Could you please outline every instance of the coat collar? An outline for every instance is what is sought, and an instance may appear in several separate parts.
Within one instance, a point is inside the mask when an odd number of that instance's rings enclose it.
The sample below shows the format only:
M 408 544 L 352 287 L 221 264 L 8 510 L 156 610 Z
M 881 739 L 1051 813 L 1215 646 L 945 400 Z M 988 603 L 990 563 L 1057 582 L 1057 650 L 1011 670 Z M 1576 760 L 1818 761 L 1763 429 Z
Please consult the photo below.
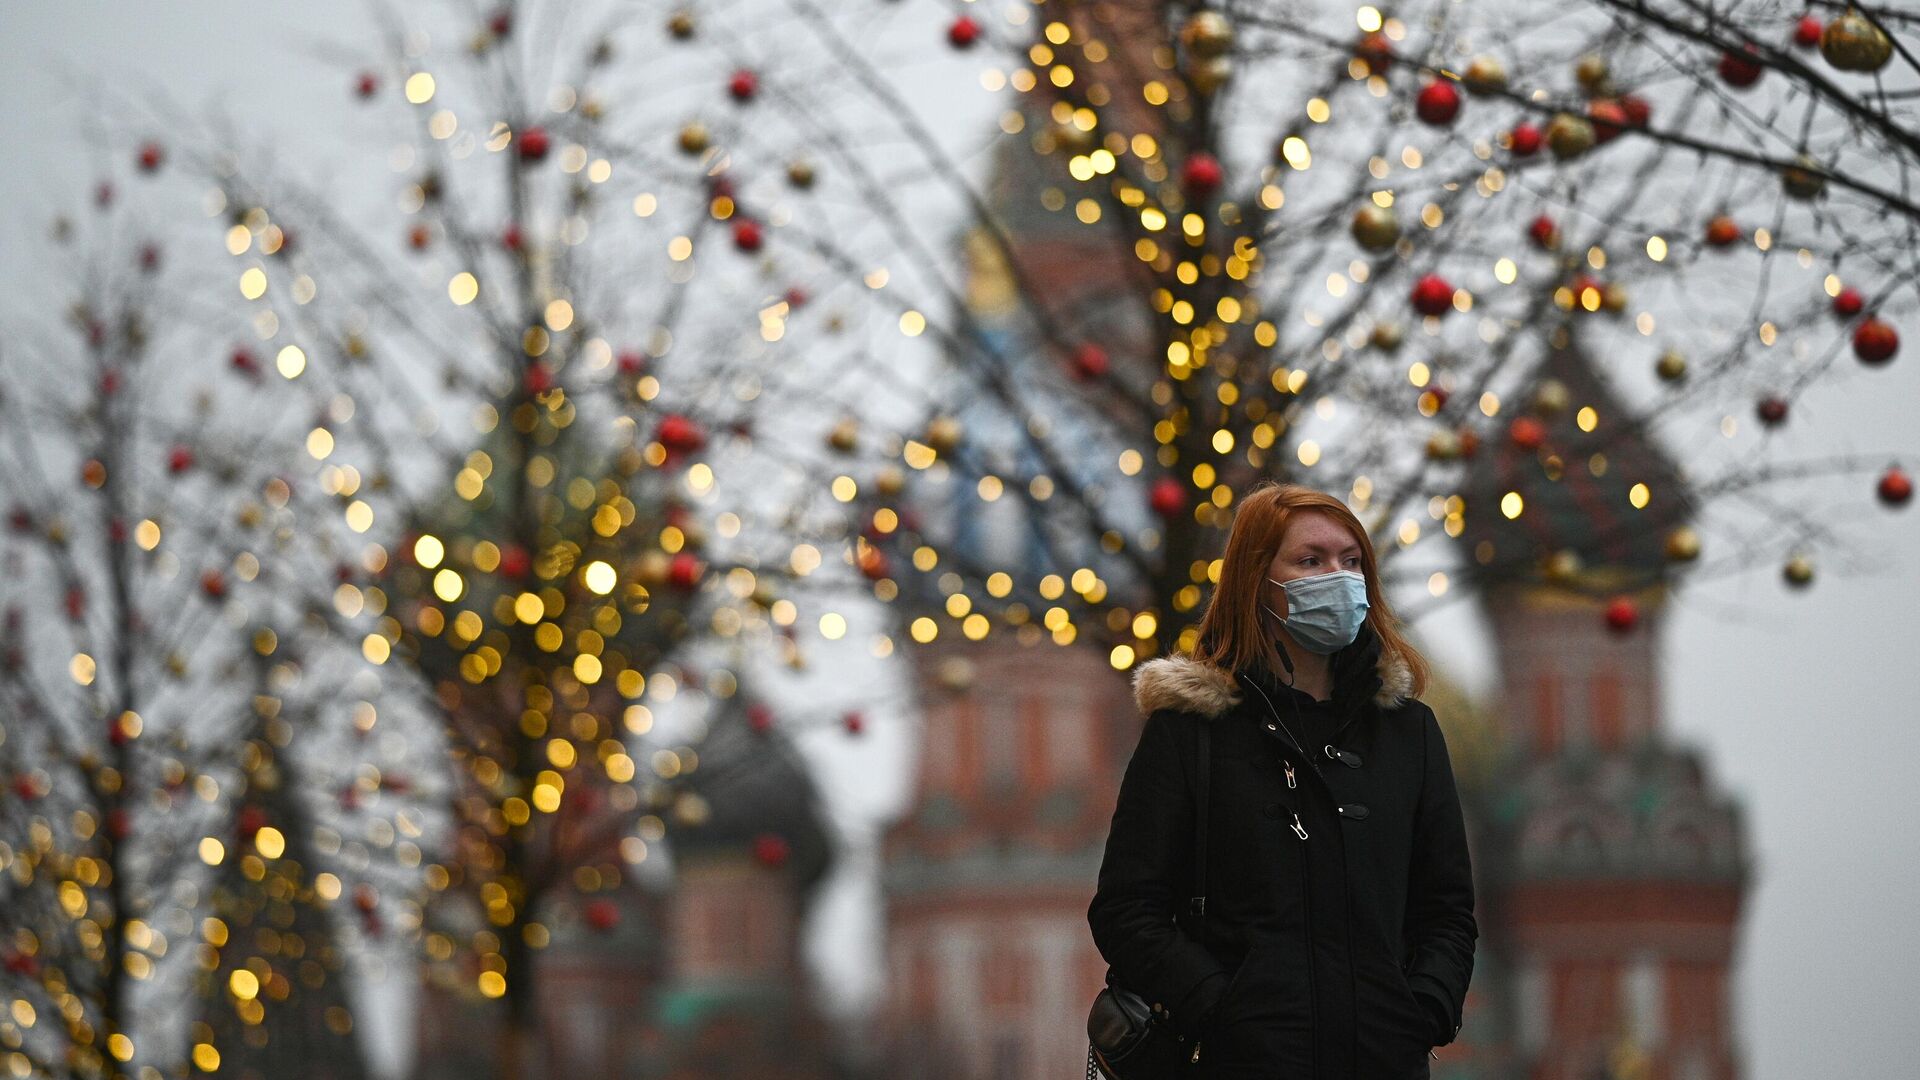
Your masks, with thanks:
M 1135 702 L 1143 717 L 1163 708 L 1194 713 L 1210 718 L 1223 714 L 1239 702 L 1241 694 L 1236 676 L 1230 671 L 1189 657 L 1175 654 L 1147 661 L 1136 668 L 1132 680 Z M 1384 709 L 1398 706 L 1412 695 L 1412 673 L 1406 661 L 1397 654 L 1382 651 L 1376 665 L 1382 684 L 1373 699 L 1375 704 Z

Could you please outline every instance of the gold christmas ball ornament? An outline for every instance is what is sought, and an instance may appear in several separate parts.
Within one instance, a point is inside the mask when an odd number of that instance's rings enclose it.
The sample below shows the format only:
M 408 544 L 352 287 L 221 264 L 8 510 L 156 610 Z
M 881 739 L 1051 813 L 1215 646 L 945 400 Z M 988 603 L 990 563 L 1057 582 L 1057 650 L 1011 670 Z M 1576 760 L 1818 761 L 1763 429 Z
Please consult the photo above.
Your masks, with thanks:
M 1503 64 L 1496 58 L 1489 55 L 1482 55 L 1476 57 L 1470 62 L 1461 79 L 1470 90 L 1483 92 L 1504 89 L 1508 82 L 1508 76 Z
M 1397 218 L 1392 210 L 1369 203 L 1356 210 L 1351 223 L 1351 233 L 1362 248 L 1371 252 L 1383 252 L 1391 249 L 1399 239 L 1401 231 Z
M 954 657 L 943 660 L 936 670 L 936 677 L 940 686 L 947 690 L 957 692 L 968 690 L 974 685 L 976 678 L 975 664 L 969 659 L 964 657 Z
M 673 559 L 665 552 L 658 549 L 650 549 L 642 554 L 635 565 L 633 579 L 640 584 L 649 588 L 656 588 L 666 584 Z
M 1388 352 L 1398 351 L 1404 339 L 1404 330 L 1400 324 L 1391 322 L 1375 323 L 1370 333 L 1369 340 L 1373 346 Z
M 1234 69 L 1232 59 L 1225 56 L 1203 59 L 1190 67 L 1187 73 L 1187 81 L 1201 95 L 1212 95 L 1232 77 Z
M 1821 35 L 1820 48 L 1823 56 L 1835 68 L 1846 71 L 1868 73 L 1879 71 L 1893 56 L 1893 44 L 1887 34 L 1870 19 L 1854 10 L 1849 11 L 1828 23 Z
M 1621 282 L 1614 282 L 1604 285 L 1601 291 L 1601 302 L 1603 310 L 1616 315 L 1622 312 L 1628 307 L 1629 297 L 1626 287 Z
M 586 120 L 595 121 L 602 119 L 605 115 L 605 107 L 602 101 L 596 97 L 586 97 L 579 103 L 579 112 Z
M 1429 459 L 1437 461 L 1453 461 L 1461 457 L 1462 451 L 1461 441 L 1455 432 L 1445 429 L 1432 433 L 1426 444 L 1426 454 Z
M 1054 124 L 1052 128 L 1055 144 L 1068 151 L 1075 153 L 1086 153 L 1095 148 L 1095 138 L 1092 132 L 1083 130 L 1071 122 Z
M 694 18 L 690 11 L 678 10 L 671 14 L 667 23 L 667 29 L 671 36 L 678 40 L 687 40 L 694 36 L 696 26 Z
M 789 182 L 793 187 L 804 190 L 812 187 L 816 179 L 815 169 L 810 162 L 803 160 L 796 160 L 787 166 L 787 177 Z
M 1814 566 L 1810 557 L 1804 554 L 1795 554 L 1789 558 L 1783 567 L 1783 577 L 1788 584 L 1796 588 L 1803 588 L 1812 583 L 1814 573 Z
M 857 447 L 859 434 L 859 423 L 851 418 L 843 418 L 836 423 L 829 433 L 827 441 L 830 448 L 839 453 L 850 453 Z
M 677 140 L 679 148 L 684 152 L 690 154 L 697 154 L 706 150 L 710 144 L 710 136 L 705 126 L 698 122 L 691 122 L 680 129 Z
M 1233 36 L 1232 26 L 1224 15 L 1217 11 L 1200 11 L 1190 17 L 1182 27 L 1179 35 L 1182 46 L 1193 56 L 1205 59 L 1220 57 L 1231 47 Z
M 906 473 L 898 467 L 889 465 L 878 470 L 875 475 L 875 488 L 884 497 L 891 498 L 897 496 L 904 490 L 906 482 Z
M 1570 406 L 1571 394 L 1566 385 L 1559 380 L 1550 378 L 1542 381 L 1535 393 L 1533 401 L 1533 410 L 1543 416 L 1554 416 L 1562 413 Z
M 1550 150 L 1557 158 L 1564 159 L 1576 157 L 1591 149 L 1595 142 L 1595 133 L 1592 123 L 1585 118 L 1568 113 L 1560 113 L 1555 116 L 1548 126 L 1547 139 Z
M 1610 67 L 1604 58 L 1596 54 L 1586 54 L 1575 64 L 1575 76 L 1582 88 L 1591 95 L 1605 96 L 1610 88 Z
M 963 429 L 959 420 L 951 416 L 937 416 L 929 423 L 927 433 L 927 442 L 940 456 L 947 456 L 956 449 L 963 435 Z
M 1802 200 L 1811 200 L 1823 194 L 1826 181 L 1824 171 L 1818 162 L 1806 155 L 1798 155 L 1794 166 L 1787 167 L 1782 173 L 1783 188 L 1789 196 Z
M 1662 354 L 1656 364 L 1656 373 L 1664 382 L 1678 382 L 1684 378 L 1687 368 L 1685 356 L 1676 350 L 1670 349 Z
M 1667 534 L 1664 545 L 1666 557 L 1673 562 L 1690 562 L 1696 560 L 1701 552 L 1701 540 L 1696 531 L 1687 525 L 1674 528 Z
M 1548 580 L 1557 584 L 1570 584 L 1576 580 L 1584 568 L 1583 563 L 1578 553 L 1570 549 L 1561 549 L 1549 556 L 1544 566 L 1544 574 Z

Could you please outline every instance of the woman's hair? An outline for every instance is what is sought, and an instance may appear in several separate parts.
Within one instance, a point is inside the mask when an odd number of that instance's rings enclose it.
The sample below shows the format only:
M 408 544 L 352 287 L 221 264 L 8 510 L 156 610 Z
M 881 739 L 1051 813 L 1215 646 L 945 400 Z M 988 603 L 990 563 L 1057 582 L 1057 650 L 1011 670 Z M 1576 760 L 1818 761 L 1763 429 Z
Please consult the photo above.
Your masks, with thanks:
M 1430 674 L 1428 663 L 1404 637 L 1381 588 L 1374 549 L 1364 526 L 1340 499 L 1307 486 L 1262 481 L 1243 497 L 1231 528 L 1219 576 L 1200 625 L 1193 658 L 1234 671 L 1258 667 L 1277 673 L 1283 667 L 1270 631 L 1260 621 L 1260 601 L 1271 564 L 1296 513 L 1311 511 L 1323 513 L 1344 527 L 1358 543 L 1369 608 L 1365 619 L 1380 641 L 1383 654 L 1398 655 L 1407 665 L 1413 680 L 1412 695 L 1417 696 L 1425 690 Z

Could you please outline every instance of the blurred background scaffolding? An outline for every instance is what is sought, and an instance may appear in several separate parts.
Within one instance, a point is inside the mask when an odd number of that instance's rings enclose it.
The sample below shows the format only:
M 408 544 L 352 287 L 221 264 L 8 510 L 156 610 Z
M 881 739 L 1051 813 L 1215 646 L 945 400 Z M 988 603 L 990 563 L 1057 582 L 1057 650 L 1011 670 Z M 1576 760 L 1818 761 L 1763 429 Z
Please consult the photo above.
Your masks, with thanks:
M 1082 1067 L 1085 1009 L 1104 973 L 1084 921 L 1119 776 L 1139 730 L 1126 673 L 1191 641 L 1238 494 L 1267 477 L 1336 491 L 1369 523 L 1398 607 L 1446 673 L 1432 693 L 1468 797 L 1484 937 L 1466 1024 L 1436 1077 L 1721 1078 L 1897 1072 L 1920 851 L 1899 829 L 1913 638 L 1911 358 L 1900 355 L 1920 287 L 1918 19 L 1891 8 L 1761 3 L 1182 4 L 1132 0 L 605 3 L 352 9 L 19 4 L 0 17 L 0 35 L 35 58 L 0 75 L 8 146 L 0 435 L 6 482 L 0 680 L 0 1067 L 10 1075 L 93 1077 L 1046 1077 Z

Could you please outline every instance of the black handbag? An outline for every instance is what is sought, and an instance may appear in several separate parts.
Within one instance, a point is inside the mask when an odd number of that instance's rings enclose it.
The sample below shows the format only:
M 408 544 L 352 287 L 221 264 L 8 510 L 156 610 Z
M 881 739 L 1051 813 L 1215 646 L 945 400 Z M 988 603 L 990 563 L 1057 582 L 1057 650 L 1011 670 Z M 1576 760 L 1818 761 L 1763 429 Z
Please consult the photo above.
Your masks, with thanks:
M 1097 994 L 1088 1017 L 1089 1048 L 1086 1080 L 1168 1080 L 1185 1074 L 1198 1060 L 1198 1043 L 1191 1044 L 1168 1024 L 1164 1010 L 1117 982 L 1112 967 L 1108 968 L 1105 987 Z M 1210 752 L 1209 725 L 1200 724 L 1196 783 L 1195 894 L 1188 903 L 1188 918 L 1180 922 L 1198 927 L 1203 941 L 1207 883 L 1207 830 Z

